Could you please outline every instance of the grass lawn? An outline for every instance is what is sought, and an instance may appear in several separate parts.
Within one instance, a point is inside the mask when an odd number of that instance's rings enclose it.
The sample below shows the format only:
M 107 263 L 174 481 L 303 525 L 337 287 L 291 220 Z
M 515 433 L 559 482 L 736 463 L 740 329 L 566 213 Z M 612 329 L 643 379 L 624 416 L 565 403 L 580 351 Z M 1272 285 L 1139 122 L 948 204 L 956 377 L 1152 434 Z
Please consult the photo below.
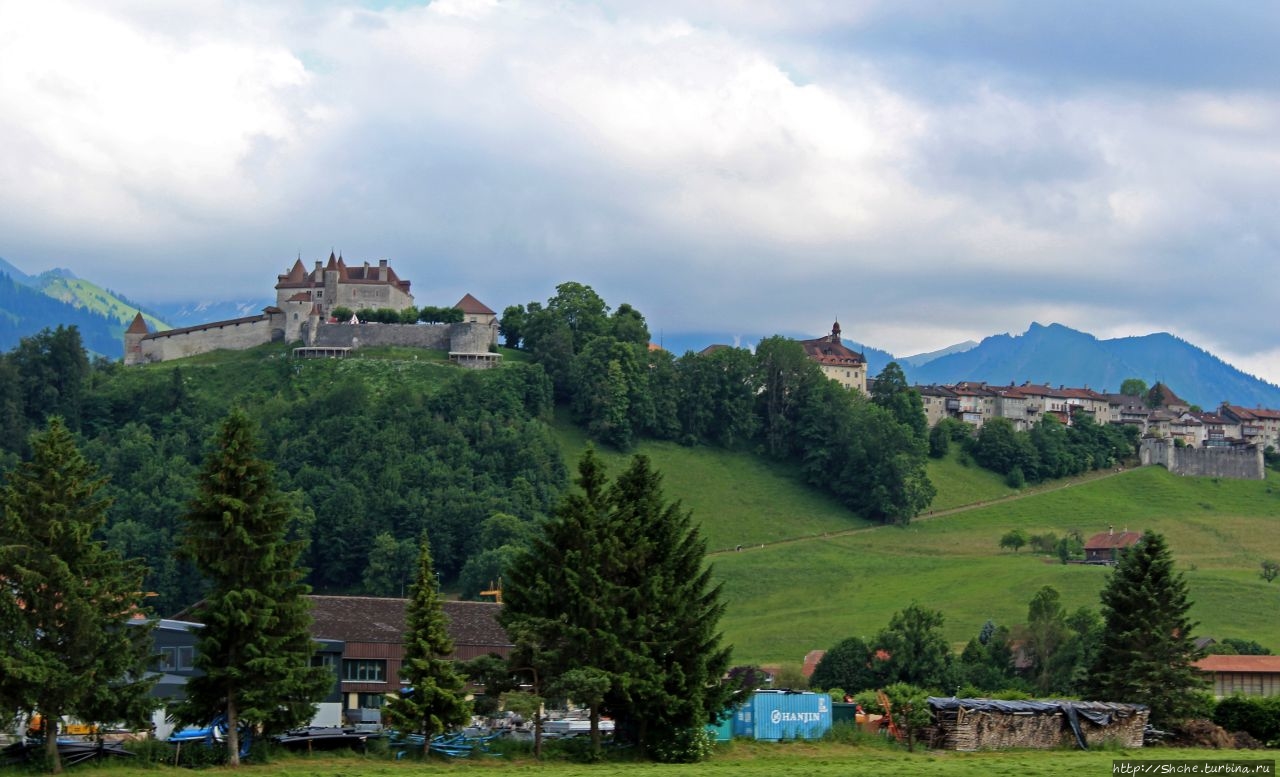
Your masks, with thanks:
M 704 775 L 757 775 L 761 777 L 849 777 L 895 775 L 906 777 L 985 777 L 1003 775 L 1023 777 L 1077 773 L 1084 775 L 1110 775 L 1114 758 L 1152 760 L 1187 759 L 1220 761 L 1229 759 L 1270 760 L 1275 752 L 1219 751 L 1168 749 L 1109 750 L 1085 752 L 1064 750 L 967 753 L 917 751 L 913 753 L 884 747 L 802 742 L 769 743 L 738 741 L 725 745 L 712 760 L 698 764 L 606 763 L 590 765 L 559 762 L 538 763 L 527 759 L 492 759 L 449 762 L 441 761 L 389 760 L 384 756 L 330 755 L 310 757 L 281 757 L 265 765 L 246 764 L 235 772 L 222 767 L 200 771 L 206 774 L 256 774 L 283 777 L 395 777 L 399 775 L 527 774 L 548 777 L 626 777 L 655 774 L 673 777 L 698 777 Z M 167 767 L 118 765 L 79 767 L 101 777 L 153 777 L 158 774 L 192 774 L 190 770 Z M 5 771 L 14 774 L 31 772 Z

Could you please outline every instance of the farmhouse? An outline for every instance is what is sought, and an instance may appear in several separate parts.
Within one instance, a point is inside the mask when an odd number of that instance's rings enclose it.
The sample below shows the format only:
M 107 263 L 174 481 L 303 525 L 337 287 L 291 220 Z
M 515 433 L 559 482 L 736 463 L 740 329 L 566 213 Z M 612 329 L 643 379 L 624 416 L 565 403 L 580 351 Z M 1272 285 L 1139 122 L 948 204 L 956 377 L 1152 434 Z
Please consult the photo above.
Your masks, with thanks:
M 1212 693 L 1219 698 L 1236 694 L 1251 696 L 1280 696 L 1280 656 L 1232 655 L 1209 655 L 1195 662 L 1194 666 L 1212 676 Z
M 1134 545 L 1142 537 L 1142 533 L 1125 531 L 1116 534 L 1112 527 L 1106 532 L 1095 534 L 1086 541 L 1084 546 L 1086 563 L 1101 564 L 1114 564 L 1123 552 Z

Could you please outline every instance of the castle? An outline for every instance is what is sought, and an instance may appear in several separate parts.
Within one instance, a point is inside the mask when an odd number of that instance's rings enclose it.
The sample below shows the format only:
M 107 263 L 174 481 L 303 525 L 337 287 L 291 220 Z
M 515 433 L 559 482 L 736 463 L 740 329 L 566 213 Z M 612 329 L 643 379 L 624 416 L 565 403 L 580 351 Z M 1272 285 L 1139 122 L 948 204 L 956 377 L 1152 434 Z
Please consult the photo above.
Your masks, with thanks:
M 384 258 L 376 265 L 348 266 L 342 258 L 331 253 L 327 263 L 316 261 L 313 270 L 307 271 L 300 257 L 288 271 L 277 276 L 275 305 L 265 307 L 260 315 L 150 333 L 140 313 L 126 330 L 124 362 L 128 365 L 165 361 L 222 349 L 241 350 L 272 342 L 301 342 L 304 349 L 321 349 L 331 354 L 365 345 L 395 345 L 449 351 L 451 360 L 469 366 L 493 366 L 501 357 L 489 351 L 497 342 L 497 314 L 468 293 L 455 305 L 465 313 L 462 324 L 375 324 L 334 320 L 331 315 L 335 308 L 404 310 L 414 306 L 409 281 L 400 279 Z

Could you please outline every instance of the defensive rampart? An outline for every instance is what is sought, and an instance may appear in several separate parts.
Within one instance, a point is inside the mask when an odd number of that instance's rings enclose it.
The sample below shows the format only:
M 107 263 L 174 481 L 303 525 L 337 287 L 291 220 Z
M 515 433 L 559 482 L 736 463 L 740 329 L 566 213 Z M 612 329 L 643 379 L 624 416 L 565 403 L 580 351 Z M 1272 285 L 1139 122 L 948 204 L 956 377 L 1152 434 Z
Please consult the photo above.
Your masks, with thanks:
M 1258 446 L 1234 447 L 1178 447 L 1171 440 L 1144 438 L 1140 447 L 1140 460 L 1143 465 L 1158 464 L 1175 474 L 1188 476 L 1262 480 L 1265 476 L 1263 452 Z
M 284 318 L 278 313 L 265 313 L 261 315 L 224 321 L 193 327 L 161 331 L 137 338 L 135 347 L 126 351 L 126 363 L 131 364 L 172 360 L 223 349 L 232 350 L 241 350 L 272 342 L 284 341 Z

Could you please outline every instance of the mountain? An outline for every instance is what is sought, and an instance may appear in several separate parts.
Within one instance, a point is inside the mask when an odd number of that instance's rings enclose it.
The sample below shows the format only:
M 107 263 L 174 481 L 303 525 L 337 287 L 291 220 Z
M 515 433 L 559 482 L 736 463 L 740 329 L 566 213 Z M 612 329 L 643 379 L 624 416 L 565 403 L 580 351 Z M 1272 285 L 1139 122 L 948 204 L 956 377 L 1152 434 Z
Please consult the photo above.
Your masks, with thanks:
M 141 312 L 152 330 L 174 328 L 159 317 L 145 310 L 139 305 L 90 281 L 78 277 L 66 270 L 56 269 L 41 274 L 38 278 L 40 290 L 46 295 L 80 308 L 84 308 L 126 325 L 131 322 L 137 313 Z
M 36 278 L 28 275 L 0 256 L 0 274 L 7 275 L 16 282 L 25 286 L 34 287 L 38 287 L 38 282 Z
M 187 327 L 212 322 L 259 315 L 265 307 L 275 304 L 275 300 L 252 300 L 250 301 L 216 301 L 158 302 L 148 303 L 147 308 L 154 311 L 158 317 L 169 323 L 172 328 Z
M 16 347 L 21 339 L 37 333 L 46 328 L 52 329 L 62 325 L 77 327 L 85 348 L 95 354 L 118 359 L 123 351 L 123 333 L 125 326 L 118 321 L 88 309 L 63 302 L 21 283 L 6 273 L 0 273 L 0 351 L 8 351 Z
M 945 356 L 970 350 L 979 344 L 975 341 L 967 340 L 961 343 L 955 344 L 939 350 L 898 358 L 898 364 L 905 369 L 909 367 L 918 367 Z
M 1043 325 L 1034 322 L 1023 335 L 1002 334 L 989 337 L 970 350 L 940 357 L 916 367 L 904 367 L 910 381 L 920 384 L 937 384 L 979 380 L 994 384 L 1029 382 L 1091 388 L 1098 391 L 1117 392 L 1123 379 L 1140 377 L 1150 385 L 1161 380 L 1183 399 L 1207 409 L 1216 408 L 1224 399 L 1243 406 L 1280 407 L 1280 388 L 1245 373 L 1200 348 L 1167 333 L 1103 340 L 1059 324 Z

